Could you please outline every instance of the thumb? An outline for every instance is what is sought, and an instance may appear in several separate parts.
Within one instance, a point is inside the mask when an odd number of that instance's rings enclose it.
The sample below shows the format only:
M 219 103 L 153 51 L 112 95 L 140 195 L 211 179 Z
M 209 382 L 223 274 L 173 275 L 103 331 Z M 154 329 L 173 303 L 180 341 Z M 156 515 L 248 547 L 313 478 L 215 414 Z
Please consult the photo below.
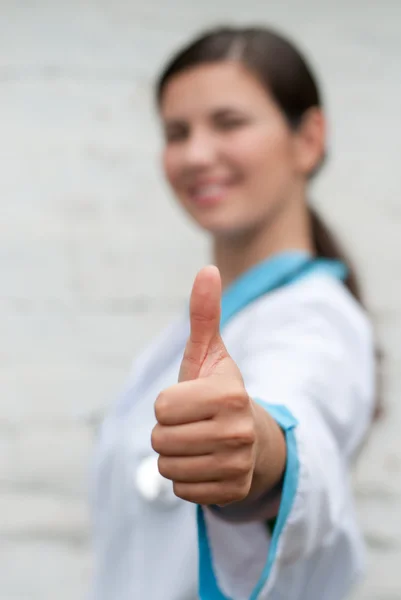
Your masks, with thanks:
M 186 381 L 210 374 L 217 363 L 228 355 L 220 334 L 221 297 L 222 293 L 221 277 L 218 268 L 214 266 L 209 266 L 203 268 L 197 275 L 193 285 L 190 302 L 190 335 L 185 350 L 180 370 L 179 381 Z

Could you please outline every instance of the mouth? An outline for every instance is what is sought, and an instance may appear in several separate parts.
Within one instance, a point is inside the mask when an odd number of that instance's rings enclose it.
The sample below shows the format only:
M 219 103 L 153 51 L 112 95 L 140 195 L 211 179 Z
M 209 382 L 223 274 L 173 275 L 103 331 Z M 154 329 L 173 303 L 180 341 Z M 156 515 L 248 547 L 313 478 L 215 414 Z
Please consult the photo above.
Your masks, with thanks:
M 224 182 L 213 182 L 195 185 L 188 189 L 188 196 L 191 202 L 199 206 L 213 206 L 224 201 L 233 185 L 233 181 L 226 181 Z

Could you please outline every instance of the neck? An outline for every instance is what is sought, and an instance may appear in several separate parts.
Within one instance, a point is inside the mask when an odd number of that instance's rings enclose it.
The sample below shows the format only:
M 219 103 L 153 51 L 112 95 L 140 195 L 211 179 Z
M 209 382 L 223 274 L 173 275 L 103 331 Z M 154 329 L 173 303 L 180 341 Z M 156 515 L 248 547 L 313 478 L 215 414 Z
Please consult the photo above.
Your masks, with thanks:
M 213 247 L 214 261 L 221 274 L 223 289 L 227 287 L 242 274 L 260 262 L 278 253 L 291 250 L 299 250 L 313 253 L 314 251 L 310 226 L 310 219 L 306 205 L 302 203 L 299 210 L 292 210 L 287 214 L 283 213 L 275 216 L 272 220 L 261 224 L 248 231 L 232 236 L 215 236 Z

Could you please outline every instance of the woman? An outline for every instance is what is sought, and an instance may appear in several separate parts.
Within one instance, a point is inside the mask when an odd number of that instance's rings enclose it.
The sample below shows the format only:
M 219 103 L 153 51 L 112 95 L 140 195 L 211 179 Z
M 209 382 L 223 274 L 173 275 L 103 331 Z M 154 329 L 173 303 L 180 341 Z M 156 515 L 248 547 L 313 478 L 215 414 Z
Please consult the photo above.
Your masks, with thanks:
M 192 291 L 189 314 L 175 321 L 137 362 L 122 398 L 104 424 L 98 451 L 94 492 L 96 564 L 95 600 L 148 600 L 235 599 L 338 600 L 344 598 L 363 566 L 363 545 L 355 517 L 349 481 L 349 466 L 368 429 L 374 408 L 374 357 L 371 328 L 360 302 L 354 275 L 324 225 L 308 205 L 308 183 L 325 160 L 325 119 L 317 86 L 306 61 L 290 43 L 269 29 L 225 29 L 209 32 L 180 52 L 165 69 L 157 88 L 158 106 L 165 133 L 164 171 L 177 200 L 197 224 L 211 235 L 214 265 L 199 272 Z

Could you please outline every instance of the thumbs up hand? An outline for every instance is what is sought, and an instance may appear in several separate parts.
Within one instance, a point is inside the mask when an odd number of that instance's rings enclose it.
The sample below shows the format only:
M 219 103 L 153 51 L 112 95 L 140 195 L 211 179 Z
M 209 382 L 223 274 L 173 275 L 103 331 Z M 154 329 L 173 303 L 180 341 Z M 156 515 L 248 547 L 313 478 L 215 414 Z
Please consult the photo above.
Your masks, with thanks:
M 158 465 L 161 475 L 173 481 L 174 492 L 179 497 L 195 503 L 224 505 L 246 499 L 251 494 L 260 494 L 274 486 L 281 476 L 285 462 L 285 442 L 281 431 L 265 410 L 251 400 L 246 391 L 240 371 L 227 351 L 220 335 L 221 280 L 217 267 L 206 267 L 198 273 L 193 286 L 190 304 L 190 334 L 183 356 L 178 383 L 160 393 L 155 404 L 157 424 L 152 433 L 152 446 L 159 455 Z

